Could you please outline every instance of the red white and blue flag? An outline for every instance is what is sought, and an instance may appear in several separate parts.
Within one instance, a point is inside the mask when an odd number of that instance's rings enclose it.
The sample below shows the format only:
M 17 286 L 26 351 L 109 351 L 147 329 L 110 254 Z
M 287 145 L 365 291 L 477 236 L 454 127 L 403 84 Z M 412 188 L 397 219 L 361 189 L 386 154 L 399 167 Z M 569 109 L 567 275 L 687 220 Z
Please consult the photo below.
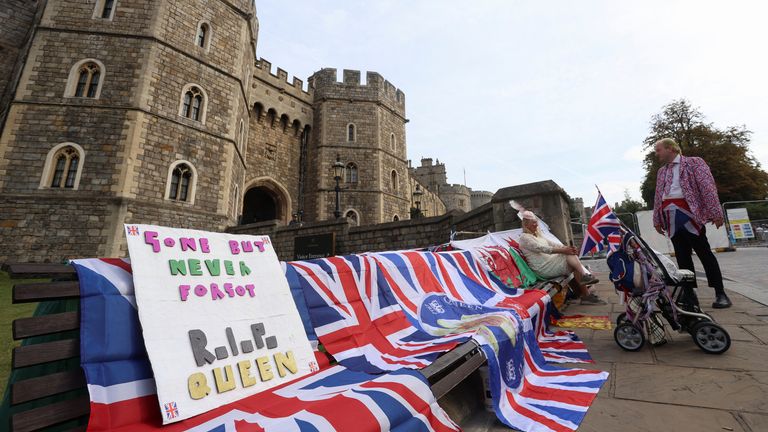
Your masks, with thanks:
M 604 249 L 604 242 L 610 234 L 614 233 L 620 229 L 620 224 L 619 220 L 607 203 L 600 192 L 598 190 L 598 197 L 586 230 L 580 251 L 579 256 L 584 256 L 593 252 L 598 252 Z
M 548 365 L 546 361 L 563 362 L 591 361 L 584 345 L 570 332 L 550 333 L 546 327 L 549 320 L 549 296 L 542 292 L 510 289 L 486 270 L 468 251 L 434 252 L 405 251 L 338 257 L 287 263 L 287 274 L 292 274 L 302 284 L 313 325 L 321 343 L 344 366 L 367 372 L 420 368 L 427 365 L 440 353 L 471 337 L 480 343 L 489 361 L 492 391 L 497 415 L 506 425 L 527 431 L 572 431 L 577 427 L 607 376 L 606 372 L 577 369 L 563 369 Z M 517 376 L 517 381 L 501 381 L 500 376 Z
M 183 421 L 162 427 L 162 431 L 226 431 L 249 430 L 282 432 L 327 431 L 457 431 L 457 427 L 437 404 L 424 377 L 417 371 L 403 369 L 380 375 L 350 370 L 341 366 L 323 368 L 318 372 Z M 165 405 L 163 413 L 159 412 L 153 375 L 143 342 L 134 296 L 130 264 L 124 259 L 89 259 L 73 261 L 81 286 L 81 359 L 91 399 L 89 431 L 143 431 L 158 430 L 162 425 L 162 416 L 178 416 L 178 408 L 172 404 Z

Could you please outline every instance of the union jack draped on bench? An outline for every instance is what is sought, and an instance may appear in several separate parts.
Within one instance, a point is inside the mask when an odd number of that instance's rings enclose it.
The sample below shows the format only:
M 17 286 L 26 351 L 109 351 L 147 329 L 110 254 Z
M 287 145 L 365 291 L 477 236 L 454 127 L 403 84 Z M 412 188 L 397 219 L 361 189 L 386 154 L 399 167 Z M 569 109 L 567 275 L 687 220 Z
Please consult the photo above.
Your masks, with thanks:
M 507 425 L 526 431 L 575 430 L 608 374 L 604 372 L 553 367 L 546 362 L 590 361 L 583 344 L 571 334 L 548 332 L 549 296 L 539 291 L 511 290 L 482 268 L 469 252 L 391 252 L 285 263 L 285 271 L 310 339 L 315 337 L 340 364 L 332 367 L 325 363 L 319 372 L 162 429 L 172 430 L 265 430 L 269 431 L 350 430 L 422 430 L 447 431 L 459 429 L 437 404 L 425 378 L 416 370 L 426 367 L 442 353 L 471 338 L 479 343 L 490 363 L 493 400 L 499 417 Z M 129 264 L 121 260 L 82 260 L 75 262 L 82 287 L 81 355 L 91 397 L 90 430 L 153 430 L 161 425 L 151 372 L 140 334 Z M 109 325 L 112 319 L 120 320 L 121 325 Z

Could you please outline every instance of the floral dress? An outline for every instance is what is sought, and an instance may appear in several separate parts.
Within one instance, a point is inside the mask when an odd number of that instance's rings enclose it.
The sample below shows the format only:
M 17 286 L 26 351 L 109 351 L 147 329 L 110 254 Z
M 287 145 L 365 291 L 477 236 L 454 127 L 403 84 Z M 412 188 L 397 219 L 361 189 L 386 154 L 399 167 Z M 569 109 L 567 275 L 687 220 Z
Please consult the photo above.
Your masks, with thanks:
M 551 249 L 562 246 L 541 236 L 537 236 L 529 233 L 523 233 L 519 239 L 518 242 L 530 268 L 540 276 L 544 278 L 551 278 L 566 275 L 570 272 L 566 260 L 566 256 L 562 254 L 553 254 Z

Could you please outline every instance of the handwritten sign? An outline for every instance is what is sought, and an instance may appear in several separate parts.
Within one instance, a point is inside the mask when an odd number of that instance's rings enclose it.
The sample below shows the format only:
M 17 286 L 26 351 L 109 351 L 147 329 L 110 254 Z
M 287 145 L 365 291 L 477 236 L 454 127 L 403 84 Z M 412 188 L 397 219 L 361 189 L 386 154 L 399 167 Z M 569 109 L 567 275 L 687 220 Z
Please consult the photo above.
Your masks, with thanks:
M 147 225 L 125 225 L 132 267 L 138 311 L 146 347 L 155 377 L 159 403 L 165 424 L 182 420 L 305 375 L 318 368 L 282 270 L 268 236 L 233 235 Z

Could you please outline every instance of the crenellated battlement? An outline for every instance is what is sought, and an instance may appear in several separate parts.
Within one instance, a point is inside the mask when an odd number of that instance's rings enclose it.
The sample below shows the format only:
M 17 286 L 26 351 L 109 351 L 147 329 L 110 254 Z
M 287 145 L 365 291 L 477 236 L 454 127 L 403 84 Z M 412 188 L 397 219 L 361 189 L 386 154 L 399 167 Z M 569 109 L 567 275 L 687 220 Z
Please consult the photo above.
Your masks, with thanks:
M 287 72 L 278 66 L 275 73 L 272 72 L 272 63 L 262 57 L 255 62 L 255 67 L 253 73 L 253 77 L 276 87 L 279 91 L 287 93 L 304 101 L 311 104 L 313 96 L 313 90 L 310 85 L 305 89 L 303 81 L 295 76 L 289 81 L 289 76 Z
M 337 98 L 361 101 L 372 101 L 381 102 L 403 115 L 405 111 L 405 93 L 383 78 L 381 74 L 371 71 L 366 71 L 366 84 L 361 84 L 361 71 L 344 69 L 342 73 L 342 81 L 337 81 L 338 72 L 336 68 L 324 68 L 314 73 L 308 80 L 310 92 L 314 89 L 315 98 Z

